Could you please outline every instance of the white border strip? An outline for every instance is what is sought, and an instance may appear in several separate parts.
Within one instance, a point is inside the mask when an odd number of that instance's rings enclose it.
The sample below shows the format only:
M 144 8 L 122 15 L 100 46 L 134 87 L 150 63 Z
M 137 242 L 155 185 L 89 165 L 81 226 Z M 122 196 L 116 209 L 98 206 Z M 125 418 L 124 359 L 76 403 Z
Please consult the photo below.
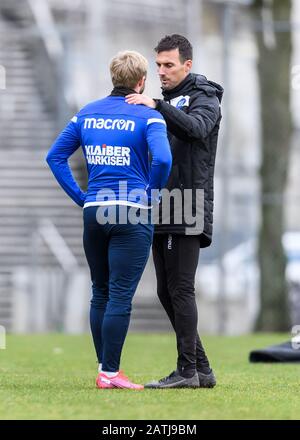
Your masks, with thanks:
M 129 206 L 144 209 L 150 209 L 152 208 L 152 204 L 151 206 L 147 206 L 137 203 L 126 201 L 121 200 L 117 201 L 101 201 L 103 202 L 97 201 L 89 202 L 85 203 L 83 208 L 86 208 L 92 206 L 103 206 L 118 205 Z
M 149 120 L 148 118 L 147 125 L 148 125 L 152 123 L 157 123 L 155 122 L 161 123 L 165 125 L 166 125 L 166 123 L 163 119 L 155 118 L 150 118 Z

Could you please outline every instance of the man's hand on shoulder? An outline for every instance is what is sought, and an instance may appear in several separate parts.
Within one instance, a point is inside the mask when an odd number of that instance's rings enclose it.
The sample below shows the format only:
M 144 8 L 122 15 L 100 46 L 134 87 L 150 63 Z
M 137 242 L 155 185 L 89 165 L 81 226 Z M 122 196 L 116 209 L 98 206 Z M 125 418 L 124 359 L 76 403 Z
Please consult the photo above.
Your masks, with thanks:
M 154 109 L 156 106 L 156 105 L 155 101 L 151 98 L 145 95 L 140 94 L 136 93 L 137 94 L 130 94 L 125 97 L 125 101 L 129 104 L 142 104 L 146 106 Z

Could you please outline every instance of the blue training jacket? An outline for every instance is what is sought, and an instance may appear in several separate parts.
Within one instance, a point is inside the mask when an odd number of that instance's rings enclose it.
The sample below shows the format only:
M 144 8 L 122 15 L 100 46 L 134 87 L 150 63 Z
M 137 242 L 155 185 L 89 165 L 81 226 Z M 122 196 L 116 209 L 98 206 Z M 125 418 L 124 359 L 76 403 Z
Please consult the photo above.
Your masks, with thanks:
M 58 182 L 68 195 L 81 207 L 110 204 L 122 204 L 147 208 L 151 204 L 150 193 L 152 189 L 160 190 L 166 183 L 171 167 L 171 154 L 166 129 L 166 124 L 159 112 L 143 105 L 126 104 L 124 96 L 109 96 L 103 99 L 90 103 L 78 112 L 71 120 L 55 141 L 47 155 L 46 160 Z M 68 163 L 68 158 L 81 146 L 86 162 L 88 174 L 88 188 L 85 194 L 75 180 Z

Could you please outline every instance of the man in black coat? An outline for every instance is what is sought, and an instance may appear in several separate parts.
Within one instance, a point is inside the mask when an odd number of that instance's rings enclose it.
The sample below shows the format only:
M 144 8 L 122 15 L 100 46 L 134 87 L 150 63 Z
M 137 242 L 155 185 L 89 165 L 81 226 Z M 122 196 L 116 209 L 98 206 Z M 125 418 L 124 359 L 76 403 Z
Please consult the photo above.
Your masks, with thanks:
M 156 48 L 156 62 L 162 87 L 163 100 L 150 98 L 144 95 L 127 95 L 127 102 L 134 104 L 143 104 L 156 109 L 162 114 L 167 124 L 168 135 L 172 150 L 173 162 L 171 173 L 166 187 L 169 192 L 177 190 L 177 199 L 170 203 L 169 218 L 165 219 L 161 208 L 159 214 L 159 221 L 155 228 L 155 234 L 153 242 L 153 257 L 156 271 L 158 296 L 167 314 L 176 333 L 178 354 L 177 369 L 168 376 L 144 386 L 150 388 L 213 387 L 216 381 L 197 331 L 197 310 L 194 284 L 200 249 L 210 245 L 212 240 L 213 208 L 213 184 L 216 150 L 221 114 L 220 107 L 223 91 L 222 87 L 200 75 L 190 73 L 192 66 L 192 47 L 189 41 L 183 36 L 176 34 L 162 38 Z M 161 205 L 165 205 L 163 194 Z M 187 210 L 191 210 L 191 215 L 187 216 Z M 178 190 L 181 197 L 178 202 Z

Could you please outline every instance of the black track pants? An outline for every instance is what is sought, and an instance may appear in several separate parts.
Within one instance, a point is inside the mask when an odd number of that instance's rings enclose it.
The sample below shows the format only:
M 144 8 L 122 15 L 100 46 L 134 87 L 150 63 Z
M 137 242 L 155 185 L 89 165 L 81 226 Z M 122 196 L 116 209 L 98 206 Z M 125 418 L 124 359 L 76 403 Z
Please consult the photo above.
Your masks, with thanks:
M 153 242 L 153 256 L 157 280 L 157 290 L 158 296 L 168 316 L 175 331 L 177 339 L 177 343 L 178 359 L 177 366 L 183 375 L 189 376 L 197 369 L 204 372 L 209 372 L 209 363 L 197 331 L 197 322 L 198 318 L 194 287 L 195 277 L 199 255 L 199 236 L 194 236 L 163 234 L 155 234 Z

